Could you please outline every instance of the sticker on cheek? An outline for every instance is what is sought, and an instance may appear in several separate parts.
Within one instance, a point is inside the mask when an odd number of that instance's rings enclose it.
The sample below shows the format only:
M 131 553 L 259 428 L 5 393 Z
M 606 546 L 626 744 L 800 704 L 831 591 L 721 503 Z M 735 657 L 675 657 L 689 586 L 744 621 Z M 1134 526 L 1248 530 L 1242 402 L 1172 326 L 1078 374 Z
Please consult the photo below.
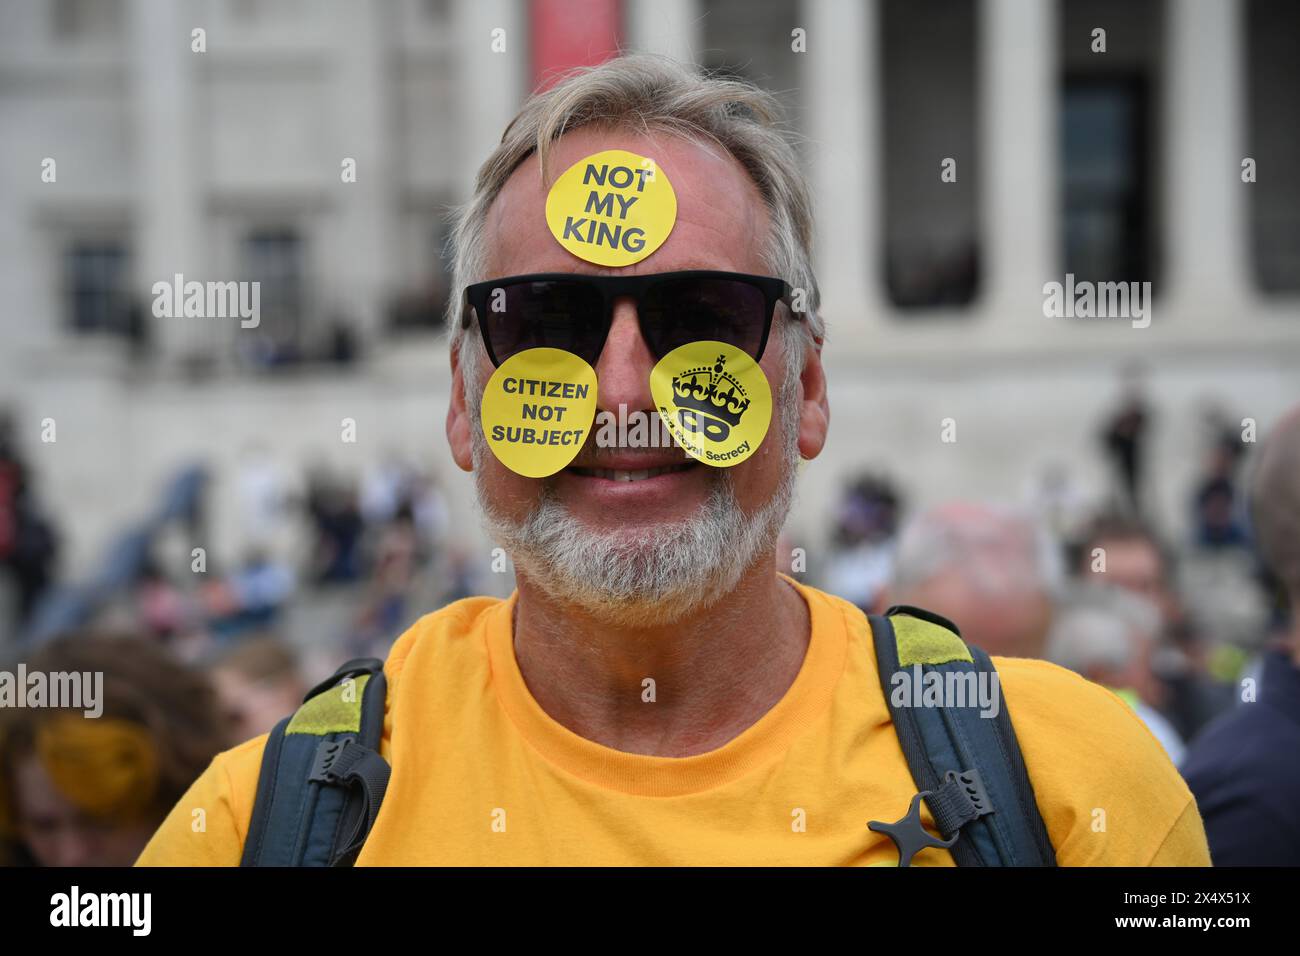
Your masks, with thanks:
M 589 262 L 612 267 L 628 266 L 649 256 L 666 240 L 674 225 L 677 212 L 676 194 L 664 171 L 652 159 L 624 150 L 605 150 L 582 159 L 559 176 L 548 193 L 545 212 L 548 226 L 555 239 L 572 254 Z
M 769 384 L 759 364 L 743 350 L 719 341 L 697 341 L 678 347 L 663 357 L 652 370 L 650 381 L 652 395 L 663 422 L 678 444 L 695 459 L 716 467 L 731 467 L 752 456 L 767 434 L 772 412 L 772 399 Z
M 582 358 L 570 352 L 552 348 L 533 348 L 516 354 L 502 363 L 488 380 L 481 402 L 481 424 L 488 444 L 497 459 L 509 469 L 525 477 L 542 478 L 557 473 L 572 461 L 586 440 L 595 415 L 597 395 L 596 371 Z

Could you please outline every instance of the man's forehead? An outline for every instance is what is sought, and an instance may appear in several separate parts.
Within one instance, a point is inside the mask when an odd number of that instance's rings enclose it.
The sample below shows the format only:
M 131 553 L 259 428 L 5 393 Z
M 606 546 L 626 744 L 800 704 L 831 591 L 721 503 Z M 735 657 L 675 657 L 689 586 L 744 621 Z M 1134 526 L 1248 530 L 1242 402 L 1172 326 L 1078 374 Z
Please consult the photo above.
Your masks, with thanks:
M 554 145 L 548 159 L 548 182 L 542 183 L 539 161 L 535 153 L 516 169 L 490 208 L 486 223 L 486 277 L 542 272 L 568 272 L 594 274 L 638 274 L 686 269 L 714 269 L 753 273 L 767 272 L 762 256 L 769 223 L 761 193 L 739 162 L 722 147 L 663 132 L 642 133 L 618 129 L 583 127 L 565 134 Z M 586 157 L 608 149 L 624 149 L 653 160 L 671 183 L 677 199 L 677 220 L 665 243 L 645 259 L 624 268 L 608 268 L 578 258 L 559 245 L 546 223 L 545 208 L 549 187 L 565 169 Z

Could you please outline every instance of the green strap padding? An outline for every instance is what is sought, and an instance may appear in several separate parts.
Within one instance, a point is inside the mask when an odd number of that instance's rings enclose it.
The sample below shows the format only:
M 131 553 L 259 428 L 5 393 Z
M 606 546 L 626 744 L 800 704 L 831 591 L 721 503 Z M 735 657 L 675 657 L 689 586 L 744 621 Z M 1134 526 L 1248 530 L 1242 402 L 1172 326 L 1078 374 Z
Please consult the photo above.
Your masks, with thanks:
M 910 616 L 900 614 L 890 618 L 894 629 L 900 666 L 907 667 L 917 664 L 940 665 L 955 661 L 973 662 L 970 652 L 960 637 L 940 625 Z
M 323 735 L 344 732 L 360 733 L 361 704 L 366 683 L 370 678 L 370 674 L 364 674 L 354 679 L 349 678 L 310 699 L 299 708 L 285 729 L 285 734 Z

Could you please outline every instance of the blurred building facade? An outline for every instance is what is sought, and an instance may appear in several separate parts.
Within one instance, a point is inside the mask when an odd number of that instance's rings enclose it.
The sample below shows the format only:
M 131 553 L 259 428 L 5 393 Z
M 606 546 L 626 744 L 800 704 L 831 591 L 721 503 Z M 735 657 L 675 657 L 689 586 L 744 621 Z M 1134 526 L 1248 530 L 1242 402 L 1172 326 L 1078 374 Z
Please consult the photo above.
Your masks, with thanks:
M 475 171 L 528 91 L 548 79 L 547 64 L 604 56 L 612 22 L 618 43 L 749 77 L 781 96 L 813 182 L 834 428 L 825 458 L 807 469 L 792 525 L 796 540 L 817 544 L 843 477 L 867 466 L 892 475 L 915 504 L 953 495 L 1018 499 L 1035 494 L 1040 476 L 1067 474 L 1085 496 L 1107 483 L 1097 459 L 1097 432 L 1119 394 L 1118 371 L 1139 366 L 1154 417 L 1149 468 L 1154 508 L 1178 528 L 1190 489 L 1184 463 L 1200 453 L 1202 404 L 1213 401 L 1264 429 L 1297 395 L 1300 354 L 1300 151 L 1296 5 L 1264 0 L 974 0 L 922 3 L 899 0 L 603 0 L 523 3 L 506 0 L 200 0 L 189 4 L 151 0 L 0 2 L 0 337 L 0 402 L 12 405 L 46 505 L 65 517 L 70 574 L 88 566 L 124 516 L 146 509 L 167 474 L 195 459 L 234 475 L 246 448 L 257 444 L 289 471 L 314 458 L 357 469 L 395 448 L 450 475 L 442 431 L 449 377 L 440 321 L 447 288 L 443 252 L 449 208 L 469 197 Z M 236 319 L 155 318 L 150 288 L 179 274 L 201 281 L 260 281 L 262 325 L 244 330 Z M 1043 285 L 1078 279 L 1154 282 L 1151 323 L 1045 317 Z M 236 481 L 214 488 L 211 547 L 230 554 L 241 547 Z M 469 479 L 444 482 L 459 532 L 478 541 Z M 1257 182 L 1242 182 L 1245 159 L 1255 160 Z M 341 441 L 344 419 L 355 422 L 356 442 Z M 51 420 L 58 440 L 39 440 Z

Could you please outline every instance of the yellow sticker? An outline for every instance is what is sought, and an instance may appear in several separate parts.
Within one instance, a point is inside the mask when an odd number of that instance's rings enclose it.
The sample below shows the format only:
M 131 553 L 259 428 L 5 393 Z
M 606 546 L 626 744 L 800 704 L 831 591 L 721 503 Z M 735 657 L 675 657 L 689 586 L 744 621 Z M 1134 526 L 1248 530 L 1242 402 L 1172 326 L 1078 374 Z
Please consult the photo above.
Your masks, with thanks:
M 769 384 L 760 366 L 751 356 L 736 347 L 717 341 L 697 341 L 678 347 L 662 358 L 651 371 L 650 386 L 658 411 L 670 433 L 689 455 L 708 465 L 726 468 L 744 461 L 759 447 L 767 432 L 772 414 L 772 399 Z
M 584 158 L 560 175 L 549 191 L 546 204 L 547 223 L 556 240 L 570 252 L 584 260 L 606 266 L 627 266 L 648 257 L 666 240 L 676 221 L 677 203 L 672 185 L 654 160 L 625 150 L 606 150 Z
M 597 395 L 596 371 L 582 358 L 570 352 L 552 348 L 532 348 L 510 357 L 496 369 L 486 385 L 480 412 L 483 431 L 491 450 L 504 466 L 525 477 L 540 478 L 557 473 L 571 462 L 586 441 L 595 414 Z

